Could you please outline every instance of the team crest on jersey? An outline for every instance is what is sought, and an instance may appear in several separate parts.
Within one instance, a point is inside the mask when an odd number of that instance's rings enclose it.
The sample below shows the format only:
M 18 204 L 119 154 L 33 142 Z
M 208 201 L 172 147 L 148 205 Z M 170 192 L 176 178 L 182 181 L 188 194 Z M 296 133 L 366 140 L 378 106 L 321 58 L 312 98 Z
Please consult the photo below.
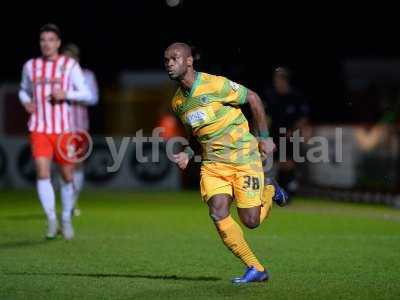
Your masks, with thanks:
M 206 95 L 202 95 L 200 98 L 200 104 L 203 105 L 207 105 L 209 103 L 209 99 Z
M 230 81 L 230 85 L 232 89 L 232 90 L 236 92 L 240 87 L 240 85 L 232 81 Z
M 182 107 L 182 100 L 176 100 L 175 104 L 175 108 L 177 111 L 181 111 L 180 110 Z

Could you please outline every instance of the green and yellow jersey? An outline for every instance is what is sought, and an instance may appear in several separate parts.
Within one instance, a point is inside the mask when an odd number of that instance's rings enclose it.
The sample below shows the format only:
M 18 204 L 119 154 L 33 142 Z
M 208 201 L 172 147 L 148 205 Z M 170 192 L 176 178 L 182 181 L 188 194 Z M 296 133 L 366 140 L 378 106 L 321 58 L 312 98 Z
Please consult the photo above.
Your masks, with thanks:
M 179 88 L 176 93 L 172 101 L 172 109 L 187 129 L 198 141 L 202 146 L 202 162 L 220 162 L 238 164 L 245 164 L 260 160 L 260 155 L 258 149 L 258 143 L 254 136 L 250 133 L 248 123 L 239 106 L 245 103 L 247 94 L 247 89 L 243 86 L 231 81 L 224 77 L 197 72 L 195 81 L 189 93 Z

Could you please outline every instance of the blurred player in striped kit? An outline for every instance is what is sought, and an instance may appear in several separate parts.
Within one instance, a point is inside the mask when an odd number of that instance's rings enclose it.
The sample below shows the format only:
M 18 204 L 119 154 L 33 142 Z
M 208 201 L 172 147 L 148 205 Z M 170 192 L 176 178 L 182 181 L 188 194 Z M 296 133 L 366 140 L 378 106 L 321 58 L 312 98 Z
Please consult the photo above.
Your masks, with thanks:
M 90 70 L 85 68 L 83 71 L 85 82 L 89 89 L 90 93 L 90 100 L 85 102 L 75 102 L 71 103 L 71 122 L 73 127 L 73 131 L 80 135 L 80 138 L 78 142 L 78 147 L 81 147 L 82 152 L 84 153 L 88 142 L 86 134 L 89 130 L 89 119 L 88 106 L 92 106 L 97 105 L 99 96 L 97 80 L 95 74 Z M 77 201 L 84 184 L 84 166 L 82 162 L 78 162 L 75 166 L 73 177 L 75 202 L 75 207 L 73 211 L 75 216 L 79 216 L 81 214 Z M 63 54 L 79 62 L 80 62 L 80 48 L 76 45 L 71 43 L 63 46 Z
M 91 94 L 85 82 L 82 70 L 77 61 L 72 58 L 59 54 L 59 49 L 61 45 L 61 36 L 59 28 L 53 24 L 46 24 L 40 30 L 40 42 L 41 56 L 27 61 L 23 68 L 21 85 L 19 95 L 20 100 L 25 109 L 30 115 L 28 125 L 32 152 L 37 172 L 37 192 L 48 221 L 48 229 L 46 237 L 50 239 L 55 238 L 58 232 L 59 226 L 56 214 L 55 203 L 55 194 L 50 177 L 52 159 L 58 164 L 62 178 L 61 191 L 62 213 L 62 232 L 65 239 L 72 239 L 74 235 L 71 219 L 71 213 L 74 206 L 73 172 L 74 166 L 75 147 L 70 138 L 73 127 L 71 123 L 71 103 L 75 101 L 83 102 L 91 100 Z

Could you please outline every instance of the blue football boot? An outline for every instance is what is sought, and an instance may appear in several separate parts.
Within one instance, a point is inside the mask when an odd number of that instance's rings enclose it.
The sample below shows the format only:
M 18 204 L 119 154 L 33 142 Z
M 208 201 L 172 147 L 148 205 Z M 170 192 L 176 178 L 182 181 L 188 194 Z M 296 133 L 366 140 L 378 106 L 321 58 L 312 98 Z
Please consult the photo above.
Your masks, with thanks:
M 281 187 L 279 185 L 273 178 L 266 178 L 265 183 L 267 185 L 273 185 L 275 190 L 275 193 L 273 197 L 273 200 L 277 205 L 282 207 L 287 205 L 289 202 L 289 196 L 287 192 Z
M 254 267 L 248 267 L 246 270 L 245 274 L 241 277 L 233 278 L 232 283 L 238 284 L 256 282 L 261 282 L 266 281 L 270 278 L 269 277 L 267 270 L 262 271 L 264 272 L 259 271 Z

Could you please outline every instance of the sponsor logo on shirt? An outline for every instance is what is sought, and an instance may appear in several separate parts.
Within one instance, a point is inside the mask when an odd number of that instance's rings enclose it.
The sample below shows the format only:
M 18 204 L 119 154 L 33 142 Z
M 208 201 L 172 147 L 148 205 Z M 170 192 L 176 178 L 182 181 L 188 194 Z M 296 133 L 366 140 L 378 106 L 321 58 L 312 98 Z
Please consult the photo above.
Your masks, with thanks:
M 50 79 L 50 78 L 37 77 L 35 83 L 37 84 L 35 85 L 50 84 L 61 84 L 61 78 Z
M 205 111 L 201 110 L 197 110 L 187 114 L 187 121 L 192 127 L 196 125 L 200 124 L 206 121 L 207 117 L 207 115 Z
M 209 100 L 207 96 L 206 95 L 202 95 L 200 98 L 200 104 L 203 105 L 207 105 L 209 102 Z

